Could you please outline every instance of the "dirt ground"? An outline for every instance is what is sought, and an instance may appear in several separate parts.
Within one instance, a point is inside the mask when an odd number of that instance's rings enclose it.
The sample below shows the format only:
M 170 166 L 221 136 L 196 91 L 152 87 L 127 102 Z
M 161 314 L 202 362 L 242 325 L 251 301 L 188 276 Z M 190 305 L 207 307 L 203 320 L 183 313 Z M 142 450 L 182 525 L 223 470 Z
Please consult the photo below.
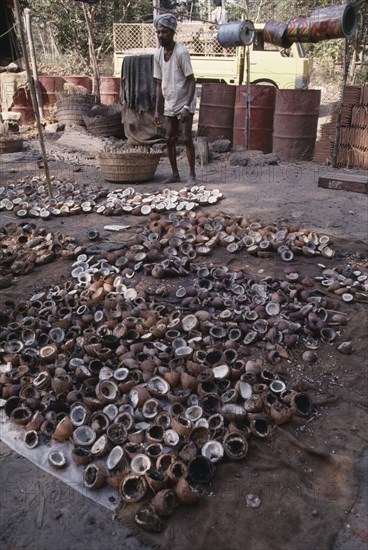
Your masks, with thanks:
M 334 264 L 357 262 L 367 271 L 368 218 L 367 195 L 352 192 L 322 189 L 317 186 L 319 176 L 327 173 L 368 175 L 362 170 L 336 170 L 310 162 L 282 163 L 276 166 L 250 167 L 230 166 L 228 153 L 216 155 L 207 166 L 197 168 L 198 184 L 210 189 L 220 189 L 224 196 L 220 203 L 207 209 L 245 217 L 249 220 L 278 224 L 285 222 L 329 235 L 338 252 Z M 134 550 L 145 547 L 134 531 L 126 526 L 111 513 L 42 471 L 2 443 L 0 447 L 1 505 L 1 546 L 8 550 L 58 550 L 67 547 L 77 550 Z M 360 317 L 362 321 L 361 332 L 357 332 L 359 355 L 362 359 L 360 385 L 353 385 L 355 394 L 344 401 L 356 406 L 351 423 L 361 423 L 359 439 L 345 449 L 343 438 L 339 442 L 345 454 L 357 460 L 359 468 L 355 475 L 359 490 L 339 520 L 333 537 L 320 541 L 319 547 L 337 550 L 364 550 L 368 541 L 367 486 L 367 409 L 366 342 L 363 337 L 366 312 Z M 47 145 L 51 174 L 57 177 L 75 179 L 78 183 L 87 182 L 93 187 L 100 185 L 111 190 L 125 186 L 105 182 L 100 175 L 94 160 L 95 152 L 103 146 L 102 140 L 88 136 L 82 131 L 70 131 L 59 138 L 47 139 Z M 100 243 L 123 242 L 129 233 L 113 233 L 104 229 L 104 225 L 121 223 L 133 226 L 143 223 L 141 216 L 106 217 L 96 214 L 83 214 L 68 218 L 53 218 L 44 223 L 51 232 L 59 231 L 73 235 L 82 246 L 88 246 L 87 231 L 92 227 L 100 232 Z M 68 279 L 72 261 L 58 260 L 35 269 L 33 273 L 15 278 L 11 287 L 0 290 L 0 307 L 8 300 L 17 300 L 19 296 L 25 298 L 47 286 Z M 0 157 L 0 178 L 3 185 L 29 174 L 42 175 L 36 142 L 27 142 L 22 152 Z M 349 391 L 352 373 L 341 368 L 334 382 L 333 361 L 331 369 L 318 363 L 305 375 L 325 389 L 335 384 L 344 388 L 345 396 Z M 228 258 L 223 259 L 234 269 L 240 266 L 253 275 L 266 272 L 273 275 L 284 268 L 271 260 L 263 264 L 250 259 Z M 163 180 L 170 174 L 168 160 L 163 158 L 151 182 L 132 185 L 145 193 L 163 190 Z M 313 447 L 313 429 L 317 432 L 323 428 L 315 425 L 335 415 L 346 414 L 350 409 L 340 407 L 339 403 L 323 417 L 316 420 L 310 429 L 295 432 Z M 171 185 L 175 189 L 183 188 L 188 173 L 185 156 L 181 153 L 178 164 L 183 182 Z M 11 212 L 3 211 L 0 215 L 0 227 L 10 221 L 19 221 Z M 165 540 L 166 548 L 189 548 L 188 544 L 179 545 L 177 536 Z M 317 512 L 311 510 L 304 522 L 313 529 L 313 521 L 319 521 Z M 300 539 L 294 550 L 306 550 L 312 548 L 306 539 Z M 326 436 L 326 449 L 333 453 L 334 442 Z M 268 550 L 269 546 L 250 544 L 252 550 Z M 191 541 L 192 550 L 208 548 L 204 540 L 197 547 Z M 262 501 L 258 521 L 262 523 L 262 510 L 268 510 Z M 235 538 L 229 541 L 229 548 L 238 548 Z M 291 548 L 285 543 L 274 548 Z

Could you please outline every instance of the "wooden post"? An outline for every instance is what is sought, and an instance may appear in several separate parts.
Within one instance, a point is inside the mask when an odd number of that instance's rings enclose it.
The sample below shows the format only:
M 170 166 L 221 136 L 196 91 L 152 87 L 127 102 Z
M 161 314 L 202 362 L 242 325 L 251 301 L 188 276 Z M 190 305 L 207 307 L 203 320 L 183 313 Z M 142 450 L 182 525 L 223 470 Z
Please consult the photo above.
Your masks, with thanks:
M 349 66 L 349 48 L 347 39 L 345 39 L 344 60 L 344 68 L 342 88 L 340 101 L 337 114 L 336 127 L 336 135 L 333 150 L 331 163 L 332 167 L 336 168 L 337 164 L 338 155 L 341 130 L 341 118 L 343 109 L 344 99 L 344 89 L 346 85 Z
M 95 10 L 98 6 L 93 6 L 87 9 L 83 2 L 83 9 L 87 26 L 88 36 L 89 51 L 92 69 L 93 75 L 93 89 L 92 91 L 96 98 L 96 101 L 99 105 L 100 101 L 100 76 L 93 41 L 93 36 L 94 16 Z
M 197 137 L 197 147 L 200 159 L 202 170 L 204 166 L 208 165 L 209 161 L 209 149 L 207 137 Z
M 246 113 L 245 120 L 244 137 L 245 149 L 249 150 L 250 138 L 250 107 L 251 103 L 250 94 L 250 50 L 249 46 L 246 46 L 246 90 Z M 246 17 L 249 21 L 249 0 L 246 0 Z
M 160 0 L 153 0 L 153 19 L 155 19 L 160 13 Z
M 24 11 L 27 37 L 29 46 L 29 50 L 31 63 L 34 82 L 36 94 L 38 105 L 38 109 L 40 117 L 43 118 L 43 106 L 42 97 L 39 80 L 38 79 L 38 74 L 36 60 L 34 44 L 31 25 L 31 11 L 29 8 L 25 8 Z
M 22 21 L 20 13 L 20 9 L 18 0 L 14 0 L 15 13 L 24 57 L 24 61 L 26 69 L 28 83 L 30 90 L 33 108 L 35 116 L 43 161 L 44 168 L 48 189 L 49 197 L 52 198 L 52 188 L 50 178 L 49 170 L 43 136 L 35 89 L 34 82 L 32 77 L 28 58 L 27 47 Z

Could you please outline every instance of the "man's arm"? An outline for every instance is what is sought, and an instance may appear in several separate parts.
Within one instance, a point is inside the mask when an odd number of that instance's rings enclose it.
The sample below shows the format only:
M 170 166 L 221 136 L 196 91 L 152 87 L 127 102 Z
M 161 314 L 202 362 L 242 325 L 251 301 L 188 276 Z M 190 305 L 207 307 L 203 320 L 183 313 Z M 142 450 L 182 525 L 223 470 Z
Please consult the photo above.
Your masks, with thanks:
M 157 78 L 156 87 L 156 96 L 155 117 L 155 122 L 156 126 L 160 126 L 160 116 L 163 112 L 163 108 L 164 100 L 162 92 L 162 81 L 158 79 Z
M 181 116 L 181 120 L 182 122 L 186 120 L 191 113 L 190 112 L 188 108 L 187 110 L 187 106 L 191 106 L 191 104 L 193 100 L 196 89 L 196 83 L 195 78 L 193 74 L 187 76 L 187 80 L 189 83 L 188 93 L 186 99 L 185 107 L 182 109 Z
M 189 82 L 189 86 L 188 93 L 186 100 L 186 105 L 191 105 L 192 102 L 195 94 L 196 87 L 196 83 L 195 78 L 193 74 L 192 74 L 187 77 L 187 81 Z

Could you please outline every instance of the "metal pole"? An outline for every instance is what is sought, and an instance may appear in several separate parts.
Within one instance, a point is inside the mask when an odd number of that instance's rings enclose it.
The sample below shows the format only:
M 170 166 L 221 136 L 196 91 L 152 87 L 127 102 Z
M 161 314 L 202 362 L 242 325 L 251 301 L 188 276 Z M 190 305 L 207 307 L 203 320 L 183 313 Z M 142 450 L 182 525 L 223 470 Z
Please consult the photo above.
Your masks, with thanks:
M 39 113 L 41 118 L 43 118 L 43 107 L 42 96 L 38 76 L 35 51 L 32 32 L 31 21 L 31 11 L 29 8 L 25 8 L 24 11 L 26 27 L 26 31 L 28 40 L 30 56 L 33 76 L 38 106 Z
M 49 197 L 52 198 L 52 189 L 49 170 L 43 136 L 35 89 L 34 82 L 31 73 L 28 57 L 27 46 L 21 17 L 19 4 L 18 0 L 14 0 L 15 13 L 24 57 L 28 83 L 30 90 L 33 108 L 35 116 L 38 133 L 40 144 L 41 152 L 43 159 L 44 168 L 48 189 Z

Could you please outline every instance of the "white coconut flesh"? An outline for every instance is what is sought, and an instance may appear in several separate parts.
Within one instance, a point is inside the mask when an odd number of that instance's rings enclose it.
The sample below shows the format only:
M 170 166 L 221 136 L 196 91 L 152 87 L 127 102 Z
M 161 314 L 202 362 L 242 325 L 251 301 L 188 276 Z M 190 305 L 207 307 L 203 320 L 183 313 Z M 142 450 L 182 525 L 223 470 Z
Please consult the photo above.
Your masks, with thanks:
M 209 441 L 202 447 L 201 454 L 213 462 L 217 462 L 221 460 L 223 458 L 224 452 L 223 446 L 219 442 L 215 441 Z
M 112 470 L 117 467 L 123 458 L 124 456 L 124 450 L 119 446 L 115 446 L 111 451 L 107 459 L 106 463 L 109 470 Z
M 70 416 L 72 422 L 74 426 L 80 426 L 84 423 L 86 416 L 86 411 L 83 407 L 79 406 L 77 406 L 72 409 Z
M 51 453 L 49 455 L 49 461 L 53 464 L 59 467 L 60 467 L 66 464 L 66 458 L 64 454 L 60 451 L 51 451 Z
M 96 454 L 100 453 L 104 449 L 107 444 L 107 436 L 108 435 L 104 434 L 94 443 L 91 449 L 92 454 Z
M 249 383 L 242 381 L 241 381 L 239 385 L 239 390 L 242 398 L 245 400 L 249 399 L 252 395 L 253 392 L 252 387 Z
M 165 431 L 164 436 L 165 442 L 169 445 L 174 446 L 179 442 L 180 438 L 178 434 L 175 430 L 171 429 Z
M 74 432 L 73 437 L 74 441 L 83 446 L 84 445 L 88 446 L 94 442 L 96 438 L 96 434 L 93 430 L 93 429 L 88 426 L 79 426 Z
M 213 369 L 214 378 L 220 380 L 218 379 L 222 379 L 228 376 L 230 368 L 226 365 L 220 365 L 218 366 L 213 368 L 212 371 Z

